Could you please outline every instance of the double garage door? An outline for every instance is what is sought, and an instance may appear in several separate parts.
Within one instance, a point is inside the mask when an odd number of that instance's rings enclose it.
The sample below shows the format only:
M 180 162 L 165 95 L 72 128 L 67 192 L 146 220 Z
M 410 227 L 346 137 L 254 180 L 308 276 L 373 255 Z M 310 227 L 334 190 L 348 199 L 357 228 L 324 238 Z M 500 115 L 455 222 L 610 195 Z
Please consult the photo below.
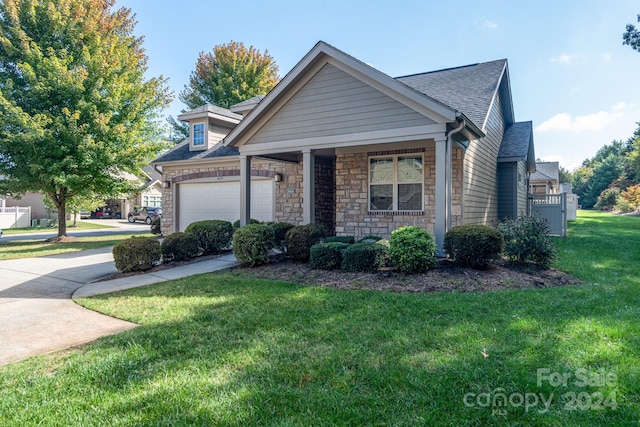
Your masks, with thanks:
M 190 224 L 197 221 L 209 219 L 220 219 L 234 222 L 240 218 L 240 181 L 211 182 L 183 183 L 178 184 L 178 228 L 181 232 Z M 270 178 L 261 180 L 251 180 L 251 218 L 263 221 L 273 221 L 273 182 Z

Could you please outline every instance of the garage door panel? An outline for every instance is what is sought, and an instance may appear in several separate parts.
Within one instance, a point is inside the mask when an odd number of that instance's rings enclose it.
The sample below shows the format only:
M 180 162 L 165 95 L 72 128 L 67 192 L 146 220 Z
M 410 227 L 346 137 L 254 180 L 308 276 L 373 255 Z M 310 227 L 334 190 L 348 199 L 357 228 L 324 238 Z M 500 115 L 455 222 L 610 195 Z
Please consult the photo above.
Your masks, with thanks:
M 227 181 L 225 182 L 185 183 L 178 184 L 178 215 L 179 231 L 183 231 L 190 224 L 197 221 L 209 219 L 220 219 L 233 222 L 240 218 L 240 181 Z M 252 180 L 251 187 L 251 217 L 263 221 L 273 221 L 273 182 L 269 180 Z

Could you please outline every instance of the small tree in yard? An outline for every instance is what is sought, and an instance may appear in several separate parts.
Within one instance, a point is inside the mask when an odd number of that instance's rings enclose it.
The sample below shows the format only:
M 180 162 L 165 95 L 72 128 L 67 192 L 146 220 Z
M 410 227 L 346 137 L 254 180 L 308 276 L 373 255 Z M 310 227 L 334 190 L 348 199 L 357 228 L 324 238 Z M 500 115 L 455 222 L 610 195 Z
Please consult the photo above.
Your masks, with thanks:
M 40 192 L 52 199 L 58 214 L 58 238 L 66 236 L 66 213 L 70 203 L 81 198 L 131 193 L 135 191 L 133 184 L 124 178 L 124 172 L 136 173 L 165 146 L 160 137 L 160 126 L 156 121 L 162 107 L 168 104 L 170 97 L 162 78 L 145 79 L 147 58 L 142 47 L 142 39 L 134 36 L 135 21 L 129 9 L 123 8 L 113 11 L 115 0 L 5 0 L 0 3 L 0 165 L 0 193 L 23 194 L 29 192 Z

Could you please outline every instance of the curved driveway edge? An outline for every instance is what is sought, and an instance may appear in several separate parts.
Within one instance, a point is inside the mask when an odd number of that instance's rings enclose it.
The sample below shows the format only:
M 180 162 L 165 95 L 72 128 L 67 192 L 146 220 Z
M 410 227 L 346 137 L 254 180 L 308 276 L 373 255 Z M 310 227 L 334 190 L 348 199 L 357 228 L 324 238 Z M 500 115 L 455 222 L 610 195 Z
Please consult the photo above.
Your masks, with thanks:
M 107 293 L 224 269 L 238 264 L 235 257 L 229 254 L 216 258 L 162 271 L 100 282 L 94 282 L 102 278 L 117 273 L 114 264 L 111 247 L 37 258 L 0 261 L 0 360 L 0 366 L 32 356 L 39 355 L 91 342 L 103 336 L 113 334 L 134 328 L 136 324 L 97 313 L 75 304 L 71 299 Z

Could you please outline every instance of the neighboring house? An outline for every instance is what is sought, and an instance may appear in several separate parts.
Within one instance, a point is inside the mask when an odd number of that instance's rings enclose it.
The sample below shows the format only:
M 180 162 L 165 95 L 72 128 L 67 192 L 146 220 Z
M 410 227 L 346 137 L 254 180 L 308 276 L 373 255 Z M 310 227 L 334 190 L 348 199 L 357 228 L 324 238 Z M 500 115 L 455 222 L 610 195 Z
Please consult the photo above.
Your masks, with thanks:
M 127 173 L 123 174 L 126 178 L 141 182 L 140 191 L 131 198 L 124 196 L 120 199 L 104 201 L 110 205 L 114 205 L 122 218 L 126 218 L 126 215 L 136 206 L 147 206 L 160 207 L 162 199 L 162 191 L 161 176 L 155 169 L 150 166 L 146 166 L 141 171 L 139 176 Z M 27 193 L 18 198 L 13 198 L 7 195 L 5 203 L 7 207 L 11 207 L 18 206 L 31 208 L 31 219 L 41 219 L 48 218 L 57 219 L 57 213 L 55 209 L 52 211 L 48 210 L 44 202 L 44 197 L 42 193 Z
M 559 169 L 559 162 L 536 162 L 536 171 L 530 176 L 530 193 L 535 194 L 560 194 Z
M 526 213 L 528 175 L 536 169 L 531 122 L 515 123 L 507 61 L 500 60 L 438 71 L 393 78 L 325 43 L 319 42 L 264 99 L 255 98 L 234 106 L 229 110 L 207 105 L 181 115 L 179 119 L 190 123 L 190 137 L 153 162 L 163 172 L 163 234 L 183 230 L 190 222 L 208 218 L 247 221 L 251 218 L 288 222 L 296 224 L 318 223 L 330 233 L 360 236 L 371 234 L 387 236 L 399 226 L 416 225 L 432 232 L 440 248 L 447 228 L 462 224 L 495 224 L 501 214 L 512 216 Z

